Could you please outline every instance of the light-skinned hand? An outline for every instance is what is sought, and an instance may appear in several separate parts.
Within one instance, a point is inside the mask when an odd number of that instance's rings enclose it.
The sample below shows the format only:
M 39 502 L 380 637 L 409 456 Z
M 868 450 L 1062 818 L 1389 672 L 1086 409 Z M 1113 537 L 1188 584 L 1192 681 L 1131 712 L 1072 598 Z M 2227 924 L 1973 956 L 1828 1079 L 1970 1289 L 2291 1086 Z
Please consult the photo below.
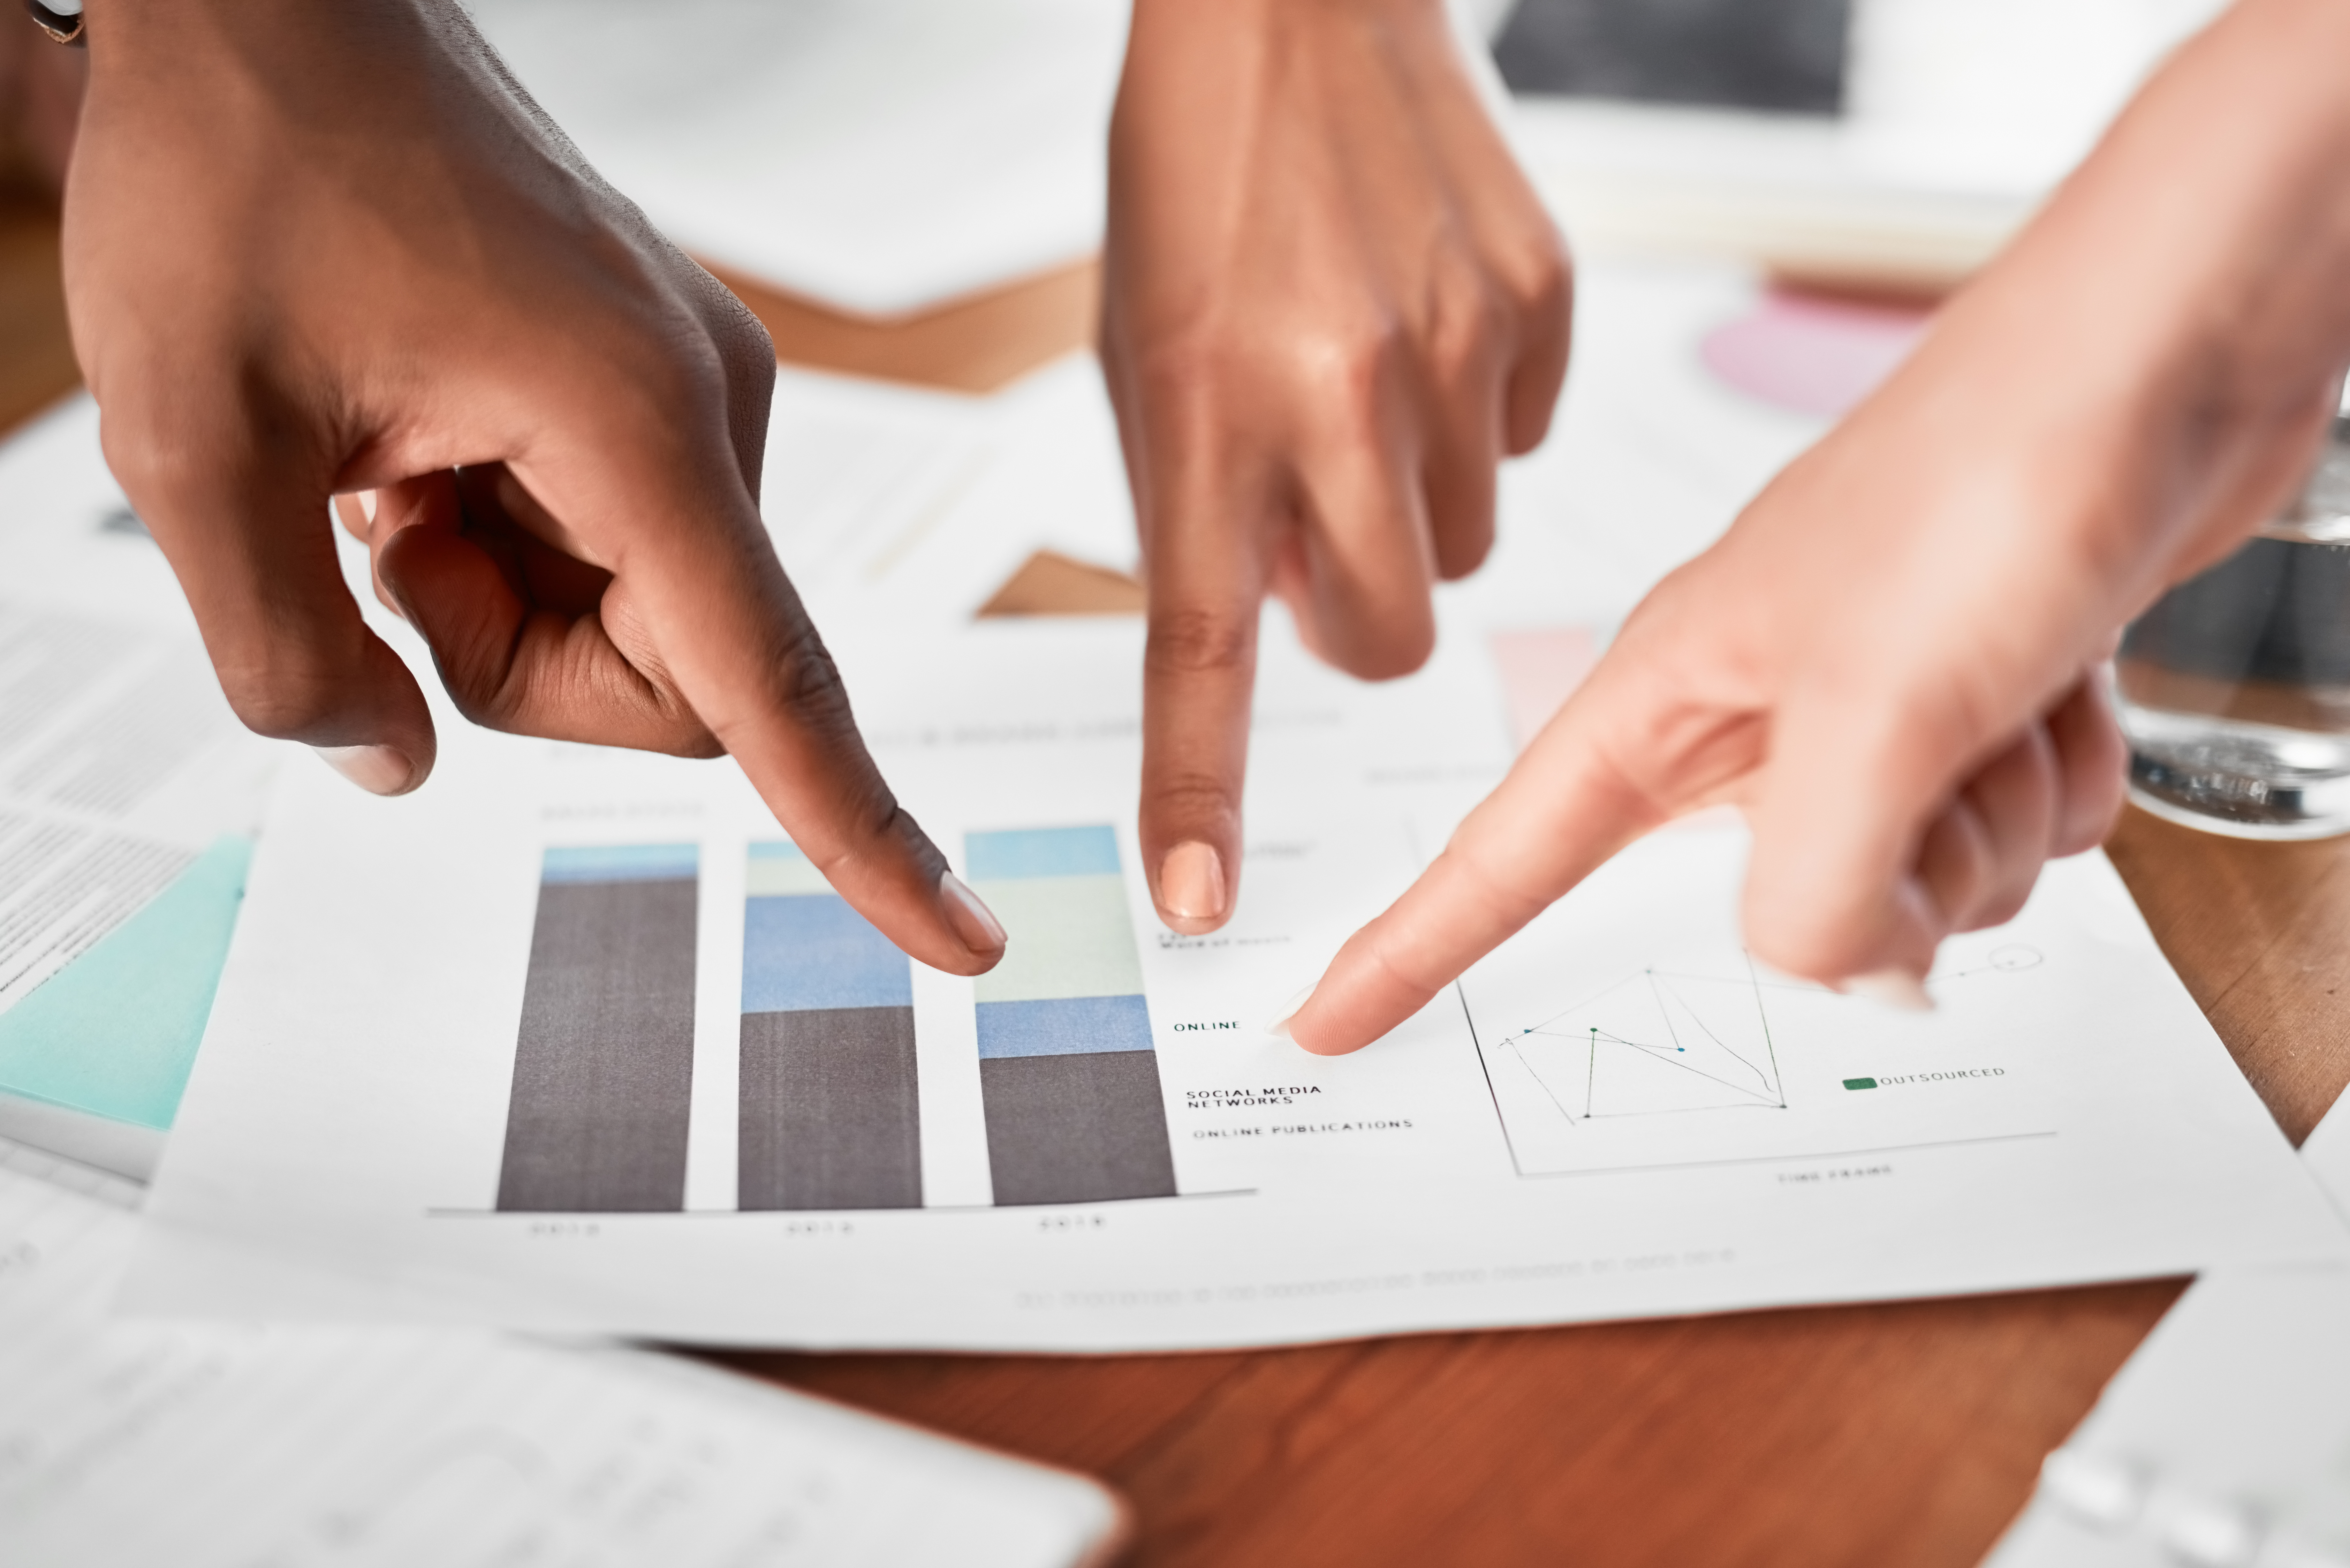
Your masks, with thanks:
M 2044 861 L 2098 843 L 2122 800 L 2124 756 L 2102 670 L 2119 628 L 2173 583 L 2218 561 L 2299 484 L 2334 405 L 2350 337 L 2350 8 L 2334 0 L 2249 0 L 2175 57 L 2016 244 L 1947 307 L 1914 358 L 1850 418 L 1775 481 L 1713 548 L 1672 575 L 1639 606 L 1604 659 L 1410 890 L 1347 943 L 1304 1006 L 1275 1026 L 1317 1054 L 1350 1052 L 1380 1036 L 1635 837 L 1699 807 L 1734 802 L 1753 829 L 1742 919 L 1750 950 L 1781 971 L 1915 1006 L 1939 940 L 2013 916 Z
M 418 787 L 434 764 L 435 732 L 422 694 L 400 659 L 365 626 L 338 569 L 328 498 L 370 545 L 378 590 L 428 641 L 456 707 L 493 729 L 700 756 L 732 753 L 790 834 L 850 902 L 913 957 L 951 972 L 979 972 L 1001 955 L 1003 933 L 889 791 L 864 748 L 836 670 L 774 555 L 755 500 L 775 362 L 759 323 L 593 173 L 446 0 L 88 0 L 88 91 L 64 202 L 69 317 L 112 468 L 182 580 L 230 703 L 255 731 L 309 743 L 360 785 L 388 795 Z
M 1242 801 L 1260 606 L 1270 592 L 1286 602 L 1308 647 L 1341 670 L 1376 680 L 1416 670 L 1433 646 L 1431 585 L 1477 567 L 1492 545 L 1496 462 L 1538 444 L 1566 364 L 1569 280 L 1564 244 L 1498 135 L 1438 0 L 1139 0 L 1113 125 L 1102 355 L 1136 499 L 1149 595 L 1140 843 L 1159 918 L 1178 932 L 1207 932 L 1226 921 L 1239 892 Z

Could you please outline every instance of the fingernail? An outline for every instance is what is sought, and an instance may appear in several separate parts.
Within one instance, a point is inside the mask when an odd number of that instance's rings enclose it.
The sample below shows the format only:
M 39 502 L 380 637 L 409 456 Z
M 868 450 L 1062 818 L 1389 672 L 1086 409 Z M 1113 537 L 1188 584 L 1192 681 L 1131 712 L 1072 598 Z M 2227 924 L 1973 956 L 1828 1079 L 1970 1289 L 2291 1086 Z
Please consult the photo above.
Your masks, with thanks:
M 357 501 L 366 520 L 371 524 L 376 519 L 378 507 L 378 493 L 374 489 L 357 492 Z
M 1159 867 L 1159 895 L 1160 905 L 1168 913 L 1184 919 L 1214 919 L 1222 917 L 1225 910 L 1226 887 L 1221 857 L 1213 847 L 1200 841 L 1186 841 L 1169 852 Z
M 1889 968 L 1870 973 L 1848 978 L 1839 988 L 1846 993 L 1863 997 L 1892 1009 L 1914 1012 L 1933 1012 L 1935 1004 L 1918 976 L 1903 969 Z
M 1318 986 L 1318 981 L 1297 992 L 1284 1006 L 1265 1027 L 1266 1033 L 1284 1039 L 1293 1039 L 1290 1031 L 1291 1023 L 1315 993 Z
M 1007 944 L 1007 933 L 996 917 L 969 887 L 949 871 L 941 873 L 940 887 L 941 899 L 948 919 L 965 946 L 975 954 L 990 954 L 1002 950 Z
M 383 744 L 314 748 L 317 755 L 343 776 L 370 793 L 387 796 L 400 794 L 410 787 L 415 770 L 410 759 L 399 750 Z

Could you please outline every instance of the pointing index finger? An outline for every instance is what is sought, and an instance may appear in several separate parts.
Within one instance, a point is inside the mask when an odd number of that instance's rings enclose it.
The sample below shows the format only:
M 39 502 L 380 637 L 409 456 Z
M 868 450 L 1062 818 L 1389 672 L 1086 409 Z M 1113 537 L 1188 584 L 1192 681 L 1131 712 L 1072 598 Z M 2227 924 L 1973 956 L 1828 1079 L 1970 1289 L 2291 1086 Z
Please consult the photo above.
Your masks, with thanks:
M 1349 938 L 1304 1004 L 1273 1027 L 1316 1054 L 1346 1054 L 1370 1044 L 1417 1013 L 1440 991 L 1627 845 L 1666 820 L 1668 809 L 1610 763 L 1599 739 L 1610 699 L 1595 676 L 1517 762 L 1501 785 L 1465 819 L 1441 854 L 1389 909 Z
M 1206 455 L 1203 447 L 1221 438 L 1188 430 L 1166 443 L 1166 479 L 1137 497 L 1145 511 L 1149 603 L 1144 672 L 1144 756 L 1139 832 L 1154 903 L 1167 927 L 1183 934 L 1203 934 L 1223 925 L 1235 903 L 1240 860 L 1242 808 L 1263 580 L 1248 488 L 1233 482 L 1222 454 Z
M 629 586 L 629 602 L 681 695 L 739 765 L 791 836 L 844 898 L 904 951 L 933 968 L 967 975 L 991 969 L 1004 950 L 1005 933 L 982 903 L 948 870 L 945 858 L 896 799 L 865 747 L 837 669 L 775 556 L 732 452 L 716 442 L 676 444 L 642 431 L 690 428 L 692 421 L 643 422 L 569 454 L 573 462 L 536 464 L 524 483 L 570 516 L 597 512 L 608 536 L 628 541 L 615 575 Z

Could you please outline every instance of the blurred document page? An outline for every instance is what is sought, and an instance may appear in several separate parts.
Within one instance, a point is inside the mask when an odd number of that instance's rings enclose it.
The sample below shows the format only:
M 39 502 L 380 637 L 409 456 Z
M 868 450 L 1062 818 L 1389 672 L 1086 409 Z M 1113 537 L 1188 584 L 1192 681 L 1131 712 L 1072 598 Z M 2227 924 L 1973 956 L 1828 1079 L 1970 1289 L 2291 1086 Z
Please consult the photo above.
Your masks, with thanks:
M 251 832 L 258 815 L 270 750 L 244 730 L 228 709 L 198 639 L 12 596 L 0 599 L 0 1014 L 16 1004 L 168 887 L 223 833 Z
M 1122 461 L 1098 368 L 1090 355 L 1073 355 L 1040 369 L 997 395 L 972 397 L 785 367 L 777 371 L 762 502 L 779 558 L 826 634 L 869 624 L 942 628 L 970 619 L 1035 550 L 1052 549 L 1118 570 L 1133 563 L 1136 545 Z
M 75 1191 L 25 1173 L 41 1162 L 0 1147 L 0 1560 L 20 1568 L 280 1563 L 348 1565 L 529 1561 L 579 1564 L 876 1564 L 951 1562 L 1014 1568 L 1073 1568 L 1110 1545 L 1118 1506 L 1094 1484 L 669 1357 L 616 1348 L 561 1348 L 468 1329 L 264 1328 L 109 1322 L 106 1311 L 136 1225 L 116 1191 Z
M 1174 937 L 1152 916 L 1131 831 L 1139 772 L 1138 622 L 990 623 L 929 644 L 887 625 L 837 639 L 867 736 L 900 800 L 1011 931 L 1003 965 L 973 981 L 910 964 L 827 888 L 733 767 L 485 735 L 452 722 L 430 787 L 382 802 L 307 769 L 287 779 L 254 864 L 245 915 L 155 1199 L 130 1297 L 140 1308 L 220 1314 L 432 1317 L 740 1343 L 1092 1350 L 1164 1349 L 2018 1288 L 2339 1252 L 2343 1231 L 2162 958 L 2110 867 L 2095 855 L 2054 866 L 2018 921 L 1948 945 L 1929 1016 L 1903 1016 L 1763 971 L 1737 937 L 1743 834 L 1684 826 L 1630 850 L 1373 1048 L 1325 1060 L 1263 1031 L 1353 928 L 1399 891 L 1509 758 L 1504 691 L 1476 642 L 1454 639 L 1413 679 L 1365 687 L 1315 666 L 1274 614 L 1265 621 L 1238 915 L 1212 937 Z
M 109 473 L 100 451 L 95 404 L 77 396 L 0 448 L 0 1135 L 142 1179 L 151 1171 L 195 1053 L 241 896 L 244 865 L 282 746 L 245 732 L 224 701 L 172 572 Z
M 223 836 L 255 829 L 277 748 L 245 731 L 226 704 L 167 563 L 124 503 L 102 461 L 95 405 L 78 398 L 0 451 L 0 488 L 10 499 L 0 524 L 0 1016 L 151 901 Z M 0 1089 L 6 1086 L 5 1042 L 0 1040 Z
M 674 0 L 649 8 L 628 0 L 482 0 L 472 10 L 484 33 L 596 168 L 679 244 L 718 265 L 855 313 L 899 315 L 1084 258 L 1101 243 L 1107 124 L 1127 27 L 1127 6 L 1107 0 Z
M 2168 1568 L 2176 1563 L 2257 1564 L 2261 1568 L 2344 1568 L 2350 1563 L 2350 1268 L 2242 1269 L 2203 1276 L 2160 1323 L 2064 1446 L 2050 1456 L 2033 1501 L 1989 1561 L 1999 1568 Z M 2350 1109 L 2339 1104 L 2304 1146 L 2305 1163 L 2350 1215 Z

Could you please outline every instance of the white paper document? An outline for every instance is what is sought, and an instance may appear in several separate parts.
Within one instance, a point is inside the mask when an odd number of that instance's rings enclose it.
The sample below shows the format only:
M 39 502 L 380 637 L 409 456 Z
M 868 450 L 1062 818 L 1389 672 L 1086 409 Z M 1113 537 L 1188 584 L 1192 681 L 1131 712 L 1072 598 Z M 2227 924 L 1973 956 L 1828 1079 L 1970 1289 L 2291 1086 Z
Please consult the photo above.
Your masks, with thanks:
M 2344 1568 L 2350 1563 L 2350 1267 L 2228 1270 L 2199 1278 L 2107 1388 L 2095 1409 L 2046 1463 L 2035 1499 L 1989 1560 L 1998 1568 Z M 2303 1147 L 2306 1166 L 2350 1217 L 2350 1108 L 2339 1104 Z
M 1134 528 L 1116 431 L 1097 367 L 1090 355 L 1074 355 L 1042 369 L 997 395 L 975 398 L 787 368 L 778 371 L 762 503 L 779 557 L 822 630 L 851 634 L 860 624 L 943 629 L 968 620 L 1035 550 L 1048 549 L 1119 570 L 1135 561 Z
M 671 1357 L 619 1348 L 551 1345 L 468 1329 L 272 1327 L 113 1323 L 105 1313 L 136 1221 L 116 1200 L 26 1174 L 47 1163 L 0 1144 L 0 1559 L 16 1568 L 107 1568 L 168 1562 L 195 1567 L 287 1563 L 358 1567 L 484 1562 L 695 1565 L 972 1563 L 1005 1568 L 1067 1568 L 1101 1560 L 1118 1534 L 1119 1506 L 1095 1484 Z
M 141 1311 L 441 1318 L 737 1343 L 1082 1350 L 1195 1347 L 2022 1287 L 2338 1251 L 2343 1231 L 2155 947 L 2112 870 L 2096 856 L 2054 866 L 2018 922 L 1951 943 L 1931 985 L 1940 1011 L 1914 1020 L 1772 975 L 1746 959 L 1734 923 L 1742 836 L 1684 827 L 1631 850 L 1386 1040 L 1346 1059 L 1312 1058 L 1262 1027 L 1353 928 L 1402 888 L 1507 757 L 1499 690 L 1475 643 L 1457 639 L 1413 680 L 1365 688 L 1315 668 L 1269 616 L 1238 916 L 1212 938 L 1174 938 L 1151 915 L 1132 842 L 1140 628 L 1130 622 L 983 627 L 932 645 L 840 644 L 866 732 L 905 803 L 1012 932 L 1003 967 L 973 982 L 910 965 L 822 886 L 733 769 L 450 731 L 440 776 L 411 798 L 378 802 L 307 770 L 288 780 L 253 869 L 245 917 L 159 1187 L 129 1300 Z

